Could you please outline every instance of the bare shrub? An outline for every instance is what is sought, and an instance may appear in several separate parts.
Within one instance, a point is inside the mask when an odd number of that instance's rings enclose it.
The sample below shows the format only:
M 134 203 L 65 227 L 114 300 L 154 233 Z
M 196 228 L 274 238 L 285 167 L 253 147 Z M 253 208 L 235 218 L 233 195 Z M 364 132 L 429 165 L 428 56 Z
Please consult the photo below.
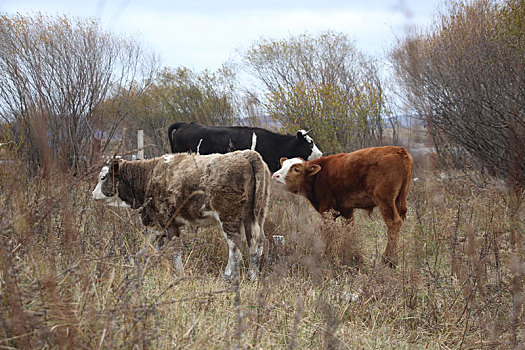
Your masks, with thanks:
M 90 157 L 91 141 L 94 136 L 102 136 L 109 141 L 113 138 L 121 121 L 128 115 L 132 96 L 138 96 L 148 84 L 156 67 L 155 58 L 143 50 L 137 42 L 127 38 L 120 38 L 103 31 L 95 19 L 71 19 L 64 16 L 48 17 L 38 13 L 31 16 L 16 15 L 0 17 L 0 35 L 2 42 L 0 49 L 0 77 L 2 84 L 0 91 L 0 121 L 10 124 L 15 141 L 21 141 L 29 169 L 35 172 L 37 167 L 45 166 L 47 156 L 76 171 L 85 170 Z M 50 152 L 42 152 L 42 142 L 49 147 Z M 115 103 L 108 98 L 116 96 L 122 97 Z
M 427 125 L 441 160 L 453 161 L 455 167 L 465 169 L 485 167 L 491 174 L 501 176 L 513 185 L 518 184 L 523 188 L 525 181 L 525 168 L 523 160 L 525 152 L 525 115 L 523 107 L 524 58 L 523 37 L 524 2 L 519 0 L 495 1 L 478 0 L 466 3 L 458 1 L 452 3 L 436 20 L 435 25 L 424 33 L 411 35 L 402 41 L 392 52 L 392 59 L 400 85 L 405 91 L 408 105 L 420 115 Z

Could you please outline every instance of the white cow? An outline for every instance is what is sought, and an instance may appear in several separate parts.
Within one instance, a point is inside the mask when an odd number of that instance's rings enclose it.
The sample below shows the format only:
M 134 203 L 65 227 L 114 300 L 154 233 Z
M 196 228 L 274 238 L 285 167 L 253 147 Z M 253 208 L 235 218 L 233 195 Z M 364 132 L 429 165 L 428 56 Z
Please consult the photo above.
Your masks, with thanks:
M 248 150 L 224 154 L 196 155 L 185 153 L 171 154 L 152 159 L 128 161 L 120 159 L 111 160 L 100 172 L 99 181 L 93 193 L 93 198 L 119 205 L 125 204 L 140 211 L 144 225 L 154 227 L 163 233 L 156 238 L 161 246 L 164 237 L 168 239 L 178 239 L 180 233 L 179 228 L 186 224 L 202 226 L 218 223 L 221 227 L 229 248 L 229 259 L 224 275 L 227 280 L 239 279 L 241 253 L 238 247 L 244 234 L 249 247 L 250 260 L 249 277 L 256 280 L 260 269 L 260 259 L 267 244 L 263 228 L 269 197 L 270 174 L 267 166 L 257 152 Z

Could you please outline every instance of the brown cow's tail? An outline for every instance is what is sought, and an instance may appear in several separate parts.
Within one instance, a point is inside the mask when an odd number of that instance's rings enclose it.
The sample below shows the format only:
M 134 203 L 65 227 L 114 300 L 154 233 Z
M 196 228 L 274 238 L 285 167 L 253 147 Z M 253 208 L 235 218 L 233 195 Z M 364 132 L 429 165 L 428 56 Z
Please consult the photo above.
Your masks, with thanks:
M 405 176 L 400 191 L 396 200 L 396 206 L 399 214 L 404 221 L 407 213 L 407 197 L 410 186 L 412 179 L 413 163 L 413 159 L 405 149 L 403 156 L 403 167 L 405 171 Z

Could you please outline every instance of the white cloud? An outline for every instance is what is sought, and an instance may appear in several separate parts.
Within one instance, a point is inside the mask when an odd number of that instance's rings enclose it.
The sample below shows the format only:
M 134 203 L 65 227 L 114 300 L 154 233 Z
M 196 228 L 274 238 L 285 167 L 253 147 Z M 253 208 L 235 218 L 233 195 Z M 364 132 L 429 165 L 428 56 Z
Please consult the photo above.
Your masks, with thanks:
M 215 70 L 231 56 L 238 49 L 246 48 L 261 37 L 275 39 L 280 39 L 307 32 L 314 34 L 327 30 L 345 33 L 355 40 L 358 48 L 370 54 L 380 54 L 382 49 L 393 39 L 392 30 L 403 25 L 403 16 L 399 13 L 355 11 L 346 10 L 318 12 L 309 10 L 265 11 L 234 11 L 217 16 L 205 13 L 180 13 L 174 12 L 160 13 L 136 12 L 126 11 L 115 23 L 109 24 L 121 32 L 130 33 L 130 28 L 140 28 L 139 36 L 163 55 L 166 64 L 172 66 L 182 65 L 199 70 L 208 69 Z
M 184 66 L 197 70 L 210 69 L 215 70 L 239 49 L 244 49 L 260 38 L 280 39 L 307 32 L 313 34 L 327 30 L 345 33 L 355 41 L 358 49 L 370 54 L 379 55 L 393 42 L 394 34 L 401 35 L 406 25 L 413 23 L 423 24 L 428 23 L 435 3 L 441 1 L 395 0 L 368 0 L 364 2 L 329 0 L 322 2 L 311 0 L 296 0 L 284 2 L 280 0 L 237 0 L 219 1 L 194 0 L 190 1 L 174 0 L 158 0 L 142 1 L 121 0 L 115 1 L 103 0 L 82 2 L 61 0 L 3 0 L 0 10 L 12 13 L 18 12 L 39 11 L 50 14 L 68 14 L 74 16 L 98 16 L 108 30 L 131 35 L 138 34 L 138 39 L 151 46 L 155 52 L 162 56 L 165 64 L 173 67 Z M 412 10 L 414 17 L 408 17 L 406 9 Z

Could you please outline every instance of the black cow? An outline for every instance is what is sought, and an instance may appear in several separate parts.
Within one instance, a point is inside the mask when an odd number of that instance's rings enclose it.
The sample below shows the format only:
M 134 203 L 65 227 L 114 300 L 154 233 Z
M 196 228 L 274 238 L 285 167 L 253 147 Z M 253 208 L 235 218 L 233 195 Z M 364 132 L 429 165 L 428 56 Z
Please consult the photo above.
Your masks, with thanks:
M 298 157 L 308 160 L 319 158 L 323 155 L 306 131 L 300 129 L 296 135 L 287 135 L 277 134 L 262 128 L 235 126 L 229 127 L 201 125 L 193 123 L 174 123 L 167 129 L 172 153 L 193 152 L 203 155 L 215 153 L 227 153 L 232 151 L 249 149 L 257 151 L 262 157 L 272 173 L 280 169 L 280 158 L 285 157 L 289 158 Z

